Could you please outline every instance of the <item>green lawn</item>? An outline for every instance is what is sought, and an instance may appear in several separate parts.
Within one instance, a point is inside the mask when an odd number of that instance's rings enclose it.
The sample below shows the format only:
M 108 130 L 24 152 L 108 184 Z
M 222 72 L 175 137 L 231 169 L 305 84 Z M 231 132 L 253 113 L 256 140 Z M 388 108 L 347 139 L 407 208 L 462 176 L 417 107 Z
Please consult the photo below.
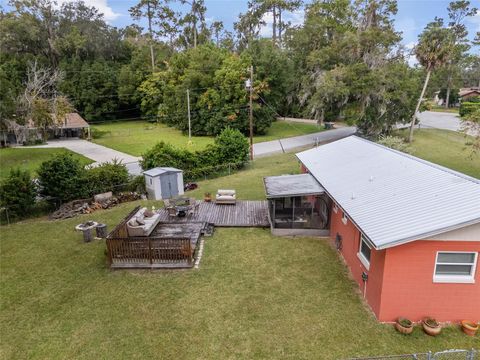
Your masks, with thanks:
M 32 175 L 33 175 L 42 162 L 48 160 L 54 155 L 61 153 L 67 152 L 71 153 L 74 157 L 78 158 L 82 163 L 86 165 L 92 162 L 91 160 L 77 154 L 61 148 L 56 149 L 52 148 L 23 148 L 19 147 L 17 148 L 8 148 L 0 149 L 0 179 L 7 177 L 11 168 L 19 168 L 30 171 Z
M 202 149 L 208 144 L 213 143 L 213 137 L 193 137 L 191 145 L 188 142 L 188 137 L 178 130 L 162 124 L 149 123 L 144 121 L 130 121 L 126 122 L 117 122 L 91 126 L 93 128 L 107 133 L 98 139 L 94 139 L 94 142 L 129 154 L 139 156 L 158 142 L 162 140 L 179 147 L 187 147 L 192 150 L 197 150 Z M 278 121 L 273 123 L 267 134 L 255 137 L 254 142 L 268 141 L 281 138 L 294 136 L 321 131 L 322 129 L 315 125 Z
M 413 155 L 458 171 L 480 179 L 480 154 L 472 154 L 471 148 L 465 144 L 470 140 L 462 134 L 447 130 L 429 129 L 424 129 L 420 130 L 416 129 L 414 133 L 414 140 L 412 145 Z M 401 132 L 406 135 L 406 131 Z
M 440 112 L 445 112 L 458 114 L 459 110 L 458 108 L 448 108 L 448 109 L 443 106 L 433 105 L 429 110 L 429 111 Z
M 335 359 L 355 356 L 404 353 L 478 347 L 478 338 L 466 337 L 456 326 L 445 328 L 440 336 L 433 338 L 426 335 L 417 327 L 411 337 L 396 333 L 392 326 L 379 324 L 364 306 L 355 283 L 349 279 L 348 272 L 331 247 L 319 238 L 284 238 L 272 236 L 267 229 L 217 229 L 214 236 L 206 239 L 204 253 L 199 270 L 171 271 L 112 271 L 107 268 L 104 241 L 85 244 L 73 228 L 78 223 L 90 219 L 107 223 L 110 229 L 138 203 L 127 203 L 112 209 L 64 221 L 30 220 L 1 228 L 0 326 L 2 337 L 0 355 L 1 359 L 225 359 L 229 358 L 250 359 Z M 236 188 L 240 198 L 263 198 L 262 176 L 298 172 L 298 163 L 291 153 L 257 160 L 245 170 L 231 176 L 203 182 L 194 194 L 200 198 L 204 191 L 228 186 Z

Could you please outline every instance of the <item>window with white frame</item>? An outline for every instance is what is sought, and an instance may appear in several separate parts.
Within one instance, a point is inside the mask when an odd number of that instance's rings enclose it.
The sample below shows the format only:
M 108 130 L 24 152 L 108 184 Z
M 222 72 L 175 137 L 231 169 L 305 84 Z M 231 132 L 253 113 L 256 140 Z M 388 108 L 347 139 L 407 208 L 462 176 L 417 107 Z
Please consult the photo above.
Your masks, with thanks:
M 370 265 L 371 251 L 371 247 L 366 240 L 363 234 L 361 234 L 359 248 L 358 254 L 357 255 L 364 266 L 369 270 Z
M 333 210 L 336 214 L 338 211 L 338 207 L 336 203 L 335 202 L 333 206 Z
M 438 251 L 436 257 L 433 281 L 435 282 L 456 283 L 473 283 L 474 279 L 478 254 L 477 252 L 450 252 Z
M 346 225 L 348 220 L 347 216 L 345 212 L 343 212 L 342 216 L 342 220 L 343 224 L 344 224 Z

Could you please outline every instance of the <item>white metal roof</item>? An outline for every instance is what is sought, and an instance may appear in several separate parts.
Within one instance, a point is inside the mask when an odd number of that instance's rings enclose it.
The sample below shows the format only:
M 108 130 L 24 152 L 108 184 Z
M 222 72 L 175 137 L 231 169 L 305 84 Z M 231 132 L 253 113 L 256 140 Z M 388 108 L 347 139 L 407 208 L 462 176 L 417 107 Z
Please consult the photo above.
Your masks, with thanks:
M 424 239 L 434 235 L 480 222 L 480 180 L 360 138 L 352 136 L 300 153 L 296 155 L 309 171 L 377 249 L 387 248 L 414 240 Z
M 153 177 L 166 173 L 170 173 L 174 172 L 175 173 L 182 172 L 182 170 L 170 167 L 156 167 L 143 172 L 144 175 L 147 175 Z
M 269 176 L 264 178 L 264 182 L 267 198 L 274 198 L 290 196 L 315 195 L 324 193 L 324 190 L 311 174 L 297 174 L 294 175 Z

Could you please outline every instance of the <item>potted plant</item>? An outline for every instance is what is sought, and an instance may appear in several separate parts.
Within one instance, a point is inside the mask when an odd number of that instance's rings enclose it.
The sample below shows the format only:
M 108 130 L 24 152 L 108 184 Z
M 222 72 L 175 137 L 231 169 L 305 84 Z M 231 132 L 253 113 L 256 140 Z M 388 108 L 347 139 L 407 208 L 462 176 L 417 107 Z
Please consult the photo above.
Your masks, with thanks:
M 461 323 L 462 325 L 462 329 L 464 333 L 470 336 L 475 336 L 476 332 L 478 331 L 479 325 L 473 322 L 467 320 L 463 320 Z
M 207 202 L 211 202 L 212 198 L 211 197 L 211 193 L 209 192 L 205 192 L 204 195 L 204 201 Z
M 422 325 L 425 332 L 426 333 L 431 336 L 435 336 L 441 333 L 441 327 L 439 323 L 433 318 L 426 318 L 422 321 Z
M 401 333 L 406 334 L 410 334 L 413 330 L 413 325 L 412 321 L 406 318 L 401 317 L 399 318 L 398 318 L 395 324 L 395 328 Z

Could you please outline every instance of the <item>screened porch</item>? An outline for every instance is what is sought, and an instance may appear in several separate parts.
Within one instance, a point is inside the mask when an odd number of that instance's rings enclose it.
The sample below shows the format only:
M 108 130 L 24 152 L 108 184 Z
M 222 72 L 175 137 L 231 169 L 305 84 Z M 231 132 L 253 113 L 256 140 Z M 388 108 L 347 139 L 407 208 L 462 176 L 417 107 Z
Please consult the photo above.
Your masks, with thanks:
M 324 190 L 318 182 L 309 174 L 301 174 L 297 175 L 288 175 L 265 177 L 264 180 L 266 195 L 268 202 L 269 216 L 272 232 L 279 235 L 328 235 L 330 201 Z

